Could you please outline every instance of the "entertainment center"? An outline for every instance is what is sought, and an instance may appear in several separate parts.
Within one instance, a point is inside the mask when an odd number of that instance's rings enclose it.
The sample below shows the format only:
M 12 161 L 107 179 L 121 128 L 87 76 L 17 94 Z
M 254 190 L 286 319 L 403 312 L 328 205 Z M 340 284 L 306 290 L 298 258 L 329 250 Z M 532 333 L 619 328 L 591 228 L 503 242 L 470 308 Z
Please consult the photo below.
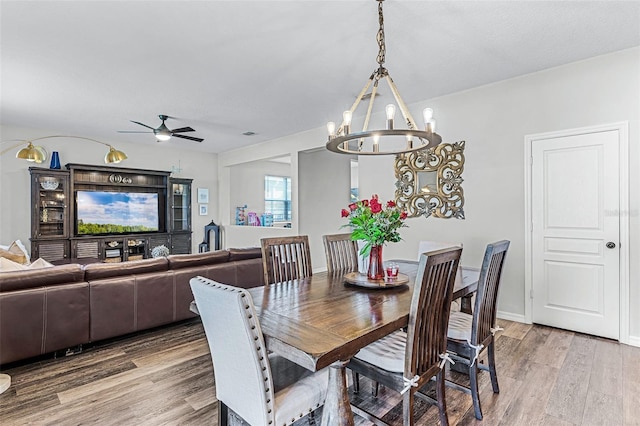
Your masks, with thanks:
M 31 255 L 34 259 L 39 257 L 51 262 L 64 262 L 71 259 L 80 262 L 119 262 L 149 258 L 154 247 L 165 245 L 172 254 L 191 253 L 191 189 L 192 179 L 170 178 L 170 172 L 74 164 L 67 164 L 65 170 L 30 167 L 32 204 L 31 229 Z

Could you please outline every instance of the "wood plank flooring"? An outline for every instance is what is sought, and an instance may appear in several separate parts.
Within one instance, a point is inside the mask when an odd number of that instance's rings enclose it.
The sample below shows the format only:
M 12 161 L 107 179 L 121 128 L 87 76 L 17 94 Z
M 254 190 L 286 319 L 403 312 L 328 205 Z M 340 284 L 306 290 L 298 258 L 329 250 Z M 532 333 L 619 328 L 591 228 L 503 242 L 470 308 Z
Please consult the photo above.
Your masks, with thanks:
M 212 365 L 201 324 L 196 320 L 99 344 L 85 349 L 82 353 L 57 359 L 44 359 L 18 365 L 10 365 L 2 371 L 12 376 L 12 385 L 0 398 L 0 422 L 1 426 L 18 425 L 217 425 L 217 413 Z M 470 395 L 447 388 L 448 420 L 454 425 L 640 425 L 640 349 L 604 339 L 546 327 L 498 320 L 505 330 L 499 334 L 496 343 L 496 355 L 500 394 L 493 394 L 487 372 L 481 373 L 480 382 L 484 421 L 475 420 Z M 403 421 L 400 395 L 381 386 L 377 399 L 370 394 L 371 382 L 361 377 L 361 393 L 349 395 L 353 403 L 395 425 Z M 437 409 L 418 399 L 415 409 L 418 425 L 438 424 Z M 464 376 L 451 372 L 448 377 L 464 383 Z M 370 425 L 368 421 L 356 416 L 356 425 Z M 235 418 L 231 423 L 242 423 Z

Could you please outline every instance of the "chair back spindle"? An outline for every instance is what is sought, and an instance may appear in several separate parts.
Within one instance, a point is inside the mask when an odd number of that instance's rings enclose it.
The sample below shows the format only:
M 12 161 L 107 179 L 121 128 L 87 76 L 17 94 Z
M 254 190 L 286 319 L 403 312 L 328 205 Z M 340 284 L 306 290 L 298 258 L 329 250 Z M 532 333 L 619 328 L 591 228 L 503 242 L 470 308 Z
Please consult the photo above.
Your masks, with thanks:
M 324 235 L 323 239 L 327 264 L 327 270 L 329 274 L 353 272 L 358 270 L 358 254 L 357 242 L 352 240 L 350 232 L 345 234 Z
M 271 238 L 265 238 L 261 239 L 261 244 L 264 275 L 264 281 L 265 285 L 277 282 L 282 282 L 304 278 L 312 275 L 312 270 L 309 245 L 308 236 L 298 236 Z

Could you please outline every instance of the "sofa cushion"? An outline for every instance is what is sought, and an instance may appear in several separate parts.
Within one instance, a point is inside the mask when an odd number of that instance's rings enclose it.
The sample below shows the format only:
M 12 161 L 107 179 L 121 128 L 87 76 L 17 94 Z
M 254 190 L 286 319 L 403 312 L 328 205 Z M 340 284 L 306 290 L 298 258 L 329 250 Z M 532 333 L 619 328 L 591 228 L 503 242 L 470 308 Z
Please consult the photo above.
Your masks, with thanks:
M 197 254 L 185 254 L 171 255 L 167 257 L 169 263 L 169 267 L 171 270 L 215 264 L 227 262 L 229 259 L 229 252 L 225 250 L 220 251 L 199 253 Z
M 117 263 L 97 263 L 89 264 L 84 267 L 85 271 L 85 279 L 89 281 L 120 276 L 142 274 L 168 270 L 168 260 L 164 257 L 147 259 Z
M 42 270 L 41 269 L 6 272 L 0 274 L 0 292 L 14 291 L 16 290 L 40 287 L 83 281 L 85 274 L 81 266 L 77 264 L 68 264 Z
M 227 251 L 229 251 L 229 261 L 235 261 L 244 260 L 248 259 L 261 258 L 262 254 L 260 247 L 255 247 L 253 248 L 231 248 Z

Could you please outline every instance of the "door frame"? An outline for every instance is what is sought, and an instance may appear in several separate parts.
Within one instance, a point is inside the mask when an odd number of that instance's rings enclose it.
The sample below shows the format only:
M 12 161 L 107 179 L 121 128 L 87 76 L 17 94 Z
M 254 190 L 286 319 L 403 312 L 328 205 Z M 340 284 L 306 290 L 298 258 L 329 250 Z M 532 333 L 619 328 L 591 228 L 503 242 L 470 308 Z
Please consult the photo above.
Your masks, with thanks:
M 524 151 L 525 219 L 524 223 L 525 243 L 525 292 L 524 296 L 525 320 L 528 324 L 532 324 L 533 302 L 532 294 L 533 286 L 532 278 L 533 272 L 533 244 L 532 179 L 532 147 L 534 142 L 546 139 L 602 132 L 617 131 L 619 146 L 618 158 L 619 162 L 619 193 L 620 231 L 619 272 L 620 287 L 619 316 L 619 342 L 629 345 L 629 295 L 630 291 L 629 270 L 629 160 L 628 133 L 628 121 L 536 134 L 525 135 L 524 142 Z

